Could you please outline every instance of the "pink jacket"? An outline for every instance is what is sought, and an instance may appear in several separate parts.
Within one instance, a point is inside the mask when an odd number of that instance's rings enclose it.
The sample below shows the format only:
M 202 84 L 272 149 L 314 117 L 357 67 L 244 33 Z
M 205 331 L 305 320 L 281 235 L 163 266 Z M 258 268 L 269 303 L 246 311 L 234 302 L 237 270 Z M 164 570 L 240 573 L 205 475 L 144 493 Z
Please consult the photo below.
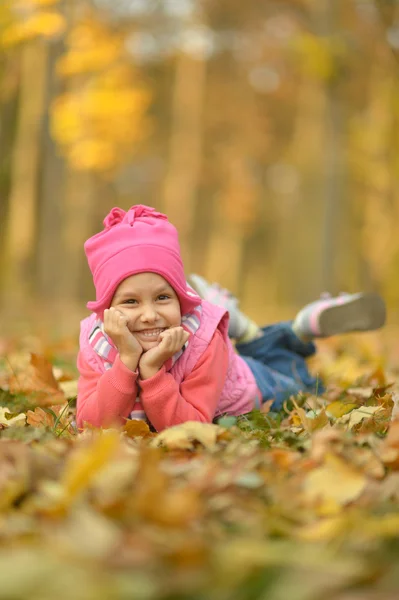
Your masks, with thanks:
M 86 422 L 99 426 L 126 419 L 137 406 L 136 395 L 150 421 L 157 430 L 189 420 L 211 422 L 213 418 L 225 413 L 235 415 L 243 414 L 252 410 L 259 401 L 260 395 L 252 371 L 235 351 L 227 334 L 228 314 L 222 309 L 203 300 L 201 324 L 195 334 L 190 338 L 188 346 L 168 373 L 164 367 L 153 377 L 144 381 L 138 381 L 138 373 L 130 372 L 117 357 L 111 369 L 106 370 L 104 359 L 97 355 L 89 342 L 88 337 L 96 318 L 94 314 L 82 321 L 78 362 L 80 374 L 78 389 L 77 422 L 79 428 Z

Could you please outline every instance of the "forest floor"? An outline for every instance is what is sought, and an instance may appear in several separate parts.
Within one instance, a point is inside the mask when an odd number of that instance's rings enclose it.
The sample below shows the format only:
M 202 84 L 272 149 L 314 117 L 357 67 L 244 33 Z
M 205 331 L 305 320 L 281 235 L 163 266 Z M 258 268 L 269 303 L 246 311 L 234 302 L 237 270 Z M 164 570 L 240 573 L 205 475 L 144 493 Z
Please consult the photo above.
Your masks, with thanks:
M 123 429 L 93 430 L 77 434 L 74 421 L 76 391 L 75 348 L 73 340 L 44 345 L 31 338 L 22 343 L 11 339 L 1 340 L 0 394 L 0 598 L 20 600 L 131 600 L 225 600 L 395 600 L 399 592 L 399 418 L 396 385 L 398 370 L 396 332 L 389 331 L 379 336 L 349 336 L 323 342 L 311 368 L 329 382 L 324 395 L 292 397 L 281 413 L 270 412 L 270 406 L 240 418 L 224 417 L 216 424 L 187 423 L 154 435 L 143 422 L 128 422 Z

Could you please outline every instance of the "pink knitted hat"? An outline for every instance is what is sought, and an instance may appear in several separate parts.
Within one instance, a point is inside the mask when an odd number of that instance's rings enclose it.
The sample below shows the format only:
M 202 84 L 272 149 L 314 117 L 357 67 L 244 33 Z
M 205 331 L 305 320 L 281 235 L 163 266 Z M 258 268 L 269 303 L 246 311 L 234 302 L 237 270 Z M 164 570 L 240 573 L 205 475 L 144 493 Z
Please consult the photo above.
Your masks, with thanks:
M 104 220 L 105 229 L 86 241 L 84 247 L 96 290 L 96 301 L 88 302 L 87 307 L 101 317 L 105 309 L 109 307 L 117 287 L 124 279 L 134 274 L 145 272 L 152 272 L 161 275 L 174 289 L 179 299 L 182 314 L 187 314 L 201 303 L 201 298 L 187 285 L 180 253 L 177 230 L 168 220 L 166 216 L 145 205 L 133 206 L 126 212 L 120 208 L 113 208 Z

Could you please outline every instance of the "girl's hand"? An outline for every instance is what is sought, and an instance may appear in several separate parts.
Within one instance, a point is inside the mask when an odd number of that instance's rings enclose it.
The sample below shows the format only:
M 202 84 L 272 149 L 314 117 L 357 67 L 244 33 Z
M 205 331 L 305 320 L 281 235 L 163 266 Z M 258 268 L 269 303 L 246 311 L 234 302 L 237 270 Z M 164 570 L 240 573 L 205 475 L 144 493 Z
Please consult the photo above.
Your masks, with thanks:
M 130 370 L 135 371 L 138 365 L 140 357 L 143 353 L 143 349 L 137 340 L 127 327 L 128 319 L 124 314 L 113 307 L 104 311 L 104 331 L 110 338 L 117 348 L 121 360 Z
M 155 375 L 160 370 L 164 363 L 183 347 L 189 338 L 189 334 L 180 326 L 170 328 L 161 333 L 159 337 L 160 341 L 158 345 L 144 353 L 141 357 L 139 363 L 139 367 L 141 379 L 147 379 Z

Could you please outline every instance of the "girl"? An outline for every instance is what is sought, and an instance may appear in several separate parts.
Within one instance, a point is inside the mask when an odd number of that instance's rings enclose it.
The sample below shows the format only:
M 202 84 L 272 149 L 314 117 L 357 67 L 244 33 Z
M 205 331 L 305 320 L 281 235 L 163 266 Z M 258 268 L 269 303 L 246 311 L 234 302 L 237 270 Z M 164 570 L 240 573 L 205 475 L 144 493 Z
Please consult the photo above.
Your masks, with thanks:
M 292 323 L 281 323 L 260 329 L 238 310 L 236 299 L 216 285 L 210 285 L 200 277 L 193 274 L 191 281 L 198 294 L 186 283 L 176 230 L 164 215 L 147 206 L 137 205 L 126 212 L 119 208 L 113 208 L 104 221 L 104 230 L 90 238 L 84 246 L 96 290 L 96 300 L 86 305 L 94 312 L 81 323 L 80 346 L 78 357 L 79 378 L 77 408 L 77 424 L 80 429 L 87 423 L 98 427 L 122 424 L 127 419 L 147 419 L 156 431 L 190 420 L 209 422 L 223 414 L 239 415 L 250 411 L 268 399 L 274 399 L 273 409 L 278 410 L 289 396 L 303 391 L 314 393 L 321 390 L 315 378 L 310 375 L 304 360 L 316 352 L 312 339 L 349 331 L 364 331 L 381 327 L 386 319 L 383 300 L 375 294 L 349 294 L 317 301 L 304 308 Z M 237 340 L 235 353 L 228 334 Z

